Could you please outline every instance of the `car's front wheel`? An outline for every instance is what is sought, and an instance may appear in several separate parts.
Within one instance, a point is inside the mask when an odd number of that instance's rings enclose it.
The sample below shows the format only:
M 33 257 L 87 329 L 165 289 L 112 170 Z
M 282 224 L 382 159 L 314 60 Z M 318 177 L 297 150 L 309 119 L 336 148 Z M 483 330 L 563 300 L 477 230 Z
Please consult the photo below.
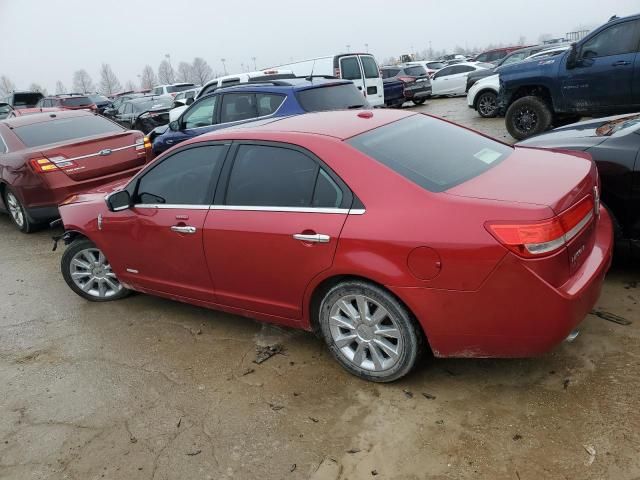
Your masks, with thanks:
M 375 285 L 361 281 L 354 280 L 341 283 L 329 290 L 324 297 L 319 308 L 319 323 L 324 338 L 334 358 L 350 373 L 367 380 L 379 382 L 391 382 L 408 374 L 416 364 L 423 351 L 423 335 L 418 325 L 406 308 L 389 292 Z
M 476 109 L 481 117 L 486 118 L 493 118 L 497 115 L 498 111 L 497 104 L 497 96 L 495 92 L 490 91 L 486 91 L 481 93 L 476 101 Z
M 518 140 L 522 140 L 531 136 L 544 132 L 550 127 L 552 120 L 552 113 L 550 108 L 546 102 L 541 98 L 534 96 L 525 96 L 514 101 L 507 110 L 505 118 L 506 127 L 511 136 Z
M 111 266 L 102 251 L 92 242 L 86 238 L 78 238 L 69 245 L 62 256 L 61 265 L 62 275 L 66 282 L 73 291 L 85 299 L 97 302 L 115 300 L 125 297 L 130 293 L 119 281 L 113 272 Z

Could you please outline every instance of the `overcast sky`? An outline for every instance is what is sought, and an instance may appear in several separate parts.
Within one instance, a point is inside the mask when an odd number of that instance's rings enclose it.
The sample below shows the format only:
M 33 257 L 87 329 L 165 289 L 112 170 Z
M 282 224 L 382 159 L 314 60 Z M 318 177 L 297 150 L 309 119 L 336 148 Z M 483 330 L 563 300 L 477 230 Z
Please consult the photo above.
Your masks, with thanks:
M 640 12 L 639 0 L 480 0 L 428 0 L 397 2 L 386 0 L 349 1 L 345 0 L 288 1 L 240 0 L 226 2 L 209 0 L 0 0 L 0 75 L 8 75 L 19 88 L 27 88 L 31 82 L 40 83 L 52 93 L 57 79 L 70 89 L 74 70 L 85 68 L 97 84 L 100 63 L 109 63 L 122 84 L 129 80 L 136 81 L 146 63 L 156 69 L 167 53 L 175 69 L 180 60 L 190 61 L 197 56 L 203 57 L 215 71 L 222 71 L 221 58 L 225 58 L 228 72 L 240 71 L 242 63 L 253 66 L 252 57 L 257 57 L 257 68 L 344 51 L 348 43 L 352 50 L 365 50 L 365 43 L 378 60 L 428 48 L 430 40 L 433 49 L 452 49 L 456 46 L 481 47 L 491 43 L 516 43 L 521 35 L 530 43 L 536 43 L 542 33 L 560 36 L 581 26 L 595 27 L 605 22 L 613 14 L 623 16 Z

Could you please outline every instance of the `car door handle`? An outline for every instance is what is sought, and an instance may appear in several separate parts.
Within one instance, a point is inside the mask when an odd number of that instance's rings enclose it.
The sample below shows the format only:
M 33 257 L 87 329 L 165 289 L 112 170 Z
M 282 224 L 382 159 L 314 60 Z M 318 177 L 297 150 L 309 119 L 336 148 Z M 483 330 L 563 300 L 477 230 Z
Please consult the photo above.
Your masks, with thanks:
M 175 226 L 171 226 L 171 231 L 179 233 L 188 234 L 192 234 L 196 233 L 196 227 L 191 226 L 187 226 L 173 225 Z
M 321 234 L 293 234 L 293 238 L 304 242 L 315 243 L 329 243 L 331 237 L 329 235 Z
M 632 62 L 621 60 L 613 63 L 612 66 L 624 66 L 632 64 L 630 63 Z

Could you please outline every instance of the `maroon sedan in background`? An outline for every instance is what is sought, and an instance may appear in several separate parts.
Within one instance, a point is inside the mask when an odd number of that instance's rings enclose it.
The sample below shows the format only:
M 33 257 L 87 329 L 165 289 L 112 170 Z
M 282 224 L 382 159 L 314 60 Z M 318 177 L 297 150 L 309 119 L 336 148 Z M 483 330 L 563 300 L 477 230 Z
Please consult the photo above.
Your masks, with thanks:
M 146 164 L 149 159 L 150 144 L 145 144 L 143 134 L 138 131 L 128 130 L 105 118 L 87 111 L 78 110 L 36 114 L 7 119 L 0 123 L 0 211 L 8 212 L 16 226 L 24 233 L 29 233 L 44 223 L 58 217 L 58 206 L 65 198 L 109 182 L 130 177 Z

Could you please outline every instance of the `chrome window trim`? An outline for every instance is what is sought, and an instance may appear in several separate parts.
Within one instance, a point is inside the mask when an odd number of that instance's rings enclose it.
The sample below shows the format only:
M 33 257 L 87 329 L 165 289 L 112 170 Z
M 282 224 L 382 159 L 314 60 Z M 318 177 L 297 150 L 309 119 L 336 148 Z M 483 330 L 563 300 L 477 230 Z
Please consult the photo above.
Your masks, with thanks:
M 7 144 L 1 134 L 0 136 L 0 140 L 4 146 L 4 152 L 0 152 L 0 153 L 4 154 L 9 153 L 9 149 Z
M 314 213 L 337 214 L 360 215 L 365 214 L 366 210 L 362 209 L 307 207 L 288 207 L 266 206 L 246 206 L 224 205 L 210 205 L 176 204 L 136 204 L 131 208 L 146 209 L 177 209 L 200 210 L 244 211 L 271 212 L 298 213 Z
M 181 204 L 135 204 L 132 208 L 147 209 L 177 209 L 200 210 L 207 210 L 211 207 L 207 205 Z

